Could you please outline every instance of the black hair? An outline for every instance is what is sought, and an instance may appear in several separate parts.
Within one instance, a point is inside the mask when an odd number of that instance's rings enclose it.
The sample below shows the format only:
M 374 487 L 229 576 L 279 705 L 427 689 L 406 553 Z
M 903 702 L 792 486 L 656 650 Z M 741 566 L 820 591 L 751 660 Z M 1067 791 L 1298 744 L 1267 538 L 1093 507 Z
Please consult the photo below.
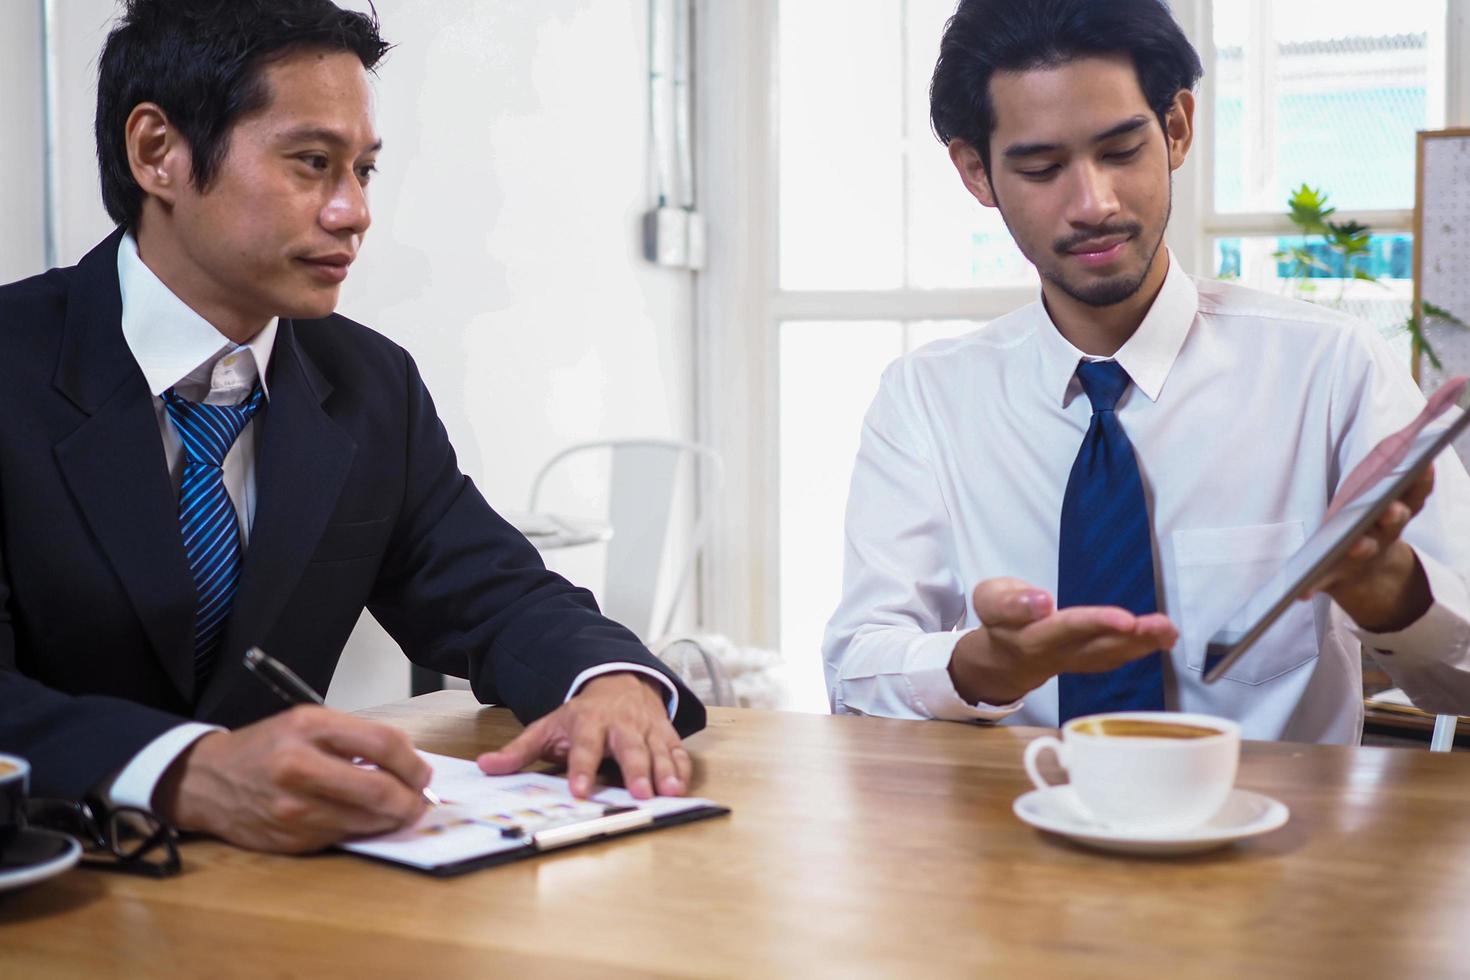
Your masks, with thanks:
M 988 83 L 996 71 L 1020 72 L 1038 68 L 1057 67 L 1083 57 L 1102 55 L 1129 55 L 1145 98 L 1163 126 L 1178 91 L 1192 90 L 1204 73 L 1200 59 L 1162 0 L 963 0 L 946 25 L 930 87 L 930 114 L 933 130 L 942 143 L 958 138 L 976 149 L 988 174 L 990 170 L 989 141 L 995 125 Z
M 266 105 L 269 95 L 262 71 L 270 63 L 303 48 L 352 52 L 372 71 L 390 46 L 380 37 L 376 15 L 342 10 L 329 0 L 124 0 L 124 13 L 107 38 L 100 60 L 95 131 L 103 202 L 109 216 L 120 225 L 136 227 L 145 194 L 132 176 L 125 143 L 125 121 L 139 103 L 155 102 L 192 150 L 191 180 L 199 191 L 207 190 L 227 153 L 232 126 L 243 116 Z

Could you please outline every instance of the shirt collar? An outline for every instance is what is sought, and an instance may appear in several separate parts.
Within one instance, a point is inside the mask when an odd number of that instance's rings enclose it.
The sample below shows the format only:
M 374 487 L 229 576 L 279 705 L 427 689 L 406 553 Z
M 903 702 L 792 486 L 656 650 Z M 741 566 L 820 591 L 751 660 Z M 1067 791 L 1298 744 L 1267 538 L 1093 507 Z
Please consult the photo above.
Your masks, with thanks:
M 207 382 L 215 363 L 237 350 L 249 350 L 261 388 L 269 395 L 266 378 L 280 318 L 274 318 L 246 344 L 235 344 L 175 295 L 141 260 L 133 234 L 125 234 L 119 243 L 117 265 L 122 304 L 121 327 L 126 343 L 142 371 L 151 392 L 158 395 L 192 375 Z
M 1140 325 L 1113 357 L 1124 369 L 1135 386 L 1149 399 L 1156 402 L 1198 311 L 1198 290 L 1170 250 L 1168 270 L 1163 285 Z M 1099 359 L 1083 353 L 1062 336 L 1050 319 L 1042 302 L 1033 306 L 1039 320 L 1036 333 L 1039 339 L 1043 390 L 1054 394 L 1063 407 L 1081 390 L 1074 379 L 1077 365 L 1083 359 Z

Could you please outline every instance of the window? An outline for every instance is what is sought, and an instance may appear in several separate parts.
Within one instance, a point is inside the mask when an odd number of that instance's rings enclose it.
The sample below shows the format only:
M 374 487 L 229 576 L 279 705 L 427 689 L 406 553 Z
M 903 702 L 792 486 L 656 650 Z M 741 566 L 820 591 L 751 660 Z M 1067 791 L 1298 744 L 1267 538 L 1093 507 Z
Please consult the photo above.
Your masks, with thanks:
M 954 0 L 788 0 L 779 4 L 779 171 L 780 287 L 787 291 L 963 288 L 1034 285 L 1035 272 L 1016 249 L 997 212 L 979 206 L 962 187 L 947 156 L 929 127 L 927 90 L 941 34 Z
M 712 625 L 747 641 L 779 646 L 794 666 L 809 665 L 818 679 L 820 634 L 839 596 L 843 511 L 863 415 L 885 364 L 933 336 L 966 331 L 1035 299 L 1036 272 L 1017 251 L 998 216 L 969 197 L 928 125 L 927 87 L 951 0 L 751 0 L 750 4 L 705 4 L 705 88 L 727 101 L 704 106 L 705 126 L 718 119 L 707 198 L 711 212 L 734 199 L 729 215 L 711 214 L 711 229 L 744 230 L 722 261 L 715 250 L 702 283 L 704 431 L 746 481 L 728 494 L 705 594 Z M 1292 0 L 1175 0 L 1170 4 L 1206 62 L 1191 159 L 1176 177 L 1170 245 L 1188 270 L 1337 304 L 1394 334 L 1407 315 L 1411 284 L 1414 131 L 1470 121 L 1470 0 Z M 1340 220 L 1360 220 L 1376 232 L 1362 266 L 1380 278 L 1379 284 L 1352 281 L 1332 260 L 1305 281 L 1293 281 L 1277 252 L 1302 240 L 1286 217 L 1287 196 L 1303 183 L 1327 192 Z
M 1208 4 L 1211 44 L 1199 46 L 1207 67 L 1203 96 L 1211 102 L 1210 126 L 1204 132 L 1212 175 L 1203 232 L 1209 239 L 1210 273 L 1260 288 L 1332 305 L 1373 322 L 1408 358 L 1408 336 L 1403 328 L 1412 298 L 1412 210 L 1414 202 L 1415 131 L 1446 124 L 1448 0 L 1406 0 L 1390 5 L 1356 0 L 1297 0 L 1289 5 L 1262 0 L 1233 0 Z M 1282 221 L 1289 197 L 1304 184 L 1327 194 L 1336 221 L 1358 220 L 1374 229 L 1369 253 L 1351 269 L 1319 241 L 1288 232 Z M 1305 245 L 1320 265 L 1294 278 L 1295 263 L 1280 253 L 1295 245 Z M 1354 269 L 1376 276 L 1377 283 L 1355 280 Z
M 928 83 L 944 25 L 953 9 L 953 0 L 786 0 L 778 3 L 778 276 L 776 334 L 778 444 L 777 642 L 790 659 L 817 662 L 823 629 L 840 596 L 845 503 L 863 417 L 886 364 L 927 342 L 976 329 L 985 319 L 1032 299 L 1037 283 L 1034 269 L 1018 251 L 997 212 L 980 206 L 966 191 L 928 123 Z
M 780 650 L 813 652 L 820 643 L 822 632 L 840 597 L 845 503 L 864 414 L 877 391 L 881 371 L 898 357 L 933 341 L 966 333 L 982 325 L 972 321 L 786 321 L 780 328 L 780 485 L 779 496 L 780 550 Z M 814 379 L 820 379 L 820 389 L 814 392 Z

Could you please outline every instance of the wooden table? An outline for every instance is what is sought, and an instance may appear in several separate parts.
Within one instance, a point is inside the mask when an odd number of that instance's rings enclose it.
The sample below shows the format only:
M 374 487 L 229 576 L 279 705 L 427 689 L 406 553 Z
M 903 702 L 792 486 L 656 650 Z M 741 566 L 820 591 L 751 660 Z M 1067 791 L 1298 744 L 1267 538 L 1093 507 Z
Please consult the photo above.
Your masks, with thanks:
M 441 881 L 339 853 L 292 859 L 253 854 L 208 841 L 187 846 L 183 876 L 158 882 L 80 870 L 0 898 L 0 977 L 125 976 L 678 976 L 1221 976 L 1463 976 L 1470 972 L 1470 755 L 1249 742 L 1238 782 L 1288 803 L 1292 821 L 1279 832 L 1214 853 L 1179 859 L 1124 858 L 1084 850 L 1021 825 L 1009 806 L 1028 786 L 1020 764 L 1022 745 L 1038 731 L 715 708 L 709 729 L 689 741 L 699 764 L 695 792 L 733 807 L 732 815 Z M 363 713 L 400 724 L 427 750 L 465 756 L 507 740 L 518 728 L 503 709 L 479 709 L 464 692 L 441 692 Z

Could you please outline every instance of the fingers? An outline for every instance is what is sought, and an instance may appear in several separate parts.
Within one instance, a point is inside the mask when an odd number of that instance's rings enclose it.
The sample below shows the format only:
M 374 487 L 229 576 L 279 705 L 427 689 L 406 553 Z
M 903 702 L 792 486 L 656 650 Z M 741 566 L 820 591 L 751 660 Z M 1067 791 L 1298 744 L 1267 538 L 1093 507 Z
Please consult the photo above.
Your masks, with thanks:
M 647 743 L 652 760 L 655 792 L 660 795 L 671 796 L 684 795 L 692 773 L 692 762 L 671 725 L 662 732 L 649 733 Z
M 1064 672 L 1104 672 L 1159 650 L 1171 650 L 1178 640 L 1178 630 L 1164 614 L 1154 613 L 1137 616 L 1117 607 L 1072 607 L 1060 611 L 1028 631 L 1037 633 L 1037 641 L 1055 645 L 1067 651 L 1062 660 Z
M 982 581 L 975 587 L 972 598 L 976 613 L 982 624 L 988 627 L 1004 627 L 1019 628 L 1047 616 L 1053 611 L 1054 603 L 1050 594 L 1016 578 L 996 578 Z
M 657 794 L 680 795 L 686 791 L 694 770 L 691 759 L 670 722 L 660 696 L 646 680 L 632 673 L 616 672 L 592 679 L 568 702 L 527 728 L 522 734 L 500 750 L 481 755 L 477 763 L 486 774 L 501 774 L 515 771 L 538 759 L 564 758 L 570 791 L 578 798 L 588 798 L 596 788 L 596 773 L 604 758 L 610 757 L 618 766 L 629 794 L 638 799 L 647 799 Z
M 520 771 L 534 762 L 553 755 L 552 745 L 554 730 L 548 723 L 550 716 L 530 725 L 514 739 L 498 750 L 482 754 L 476 760 L 481 771 L 489 775 L 503 775 Z
M 310 741 L 325 750 L 345 759 L 364 759 L 374 764 L 416 792 L 427 786 L 432 773 L 431 767 L 419 756 L 407 734 L 396 728 L 335 712 L 318 709 L 310 712 L 302 711 L 302 724 Z
M 604 756 L 605 728 L 601 720 L 588 716 L 583 716 L 571 735 L 571 745 L 567 761 L 567 776 L 572 794 L 578 798 L 585 798 L 591 795 L 595 784 L 594 775 Z
M 361 766 L 305 746 L 299 746 L 279 753 L 276 763 L 276 783 L 292 797 L 309 799 L 322 806 L 311 809 L 318 826 L 337 826 L 342 832 L 359 834 L 381 832 L 409 824 L 422 816 L 426 806 L 419 787 L 413 787 L 384 769 Z
M 646 738 L 643 733 L 615 726 L 608 733 L 608 747 L 622 774 L 625 788 L 637 799 L 647 799 L 653 797 L 653 761 Z
M 1067 673 L 1093 673 L 1109 671 L 1162 649 L 1158 643 L 1130 637 L 1100 637 L 1080 646 L 1068 660 Z
M 290 826 L 294 833 L 314 833 L 329 838 L 330 843 L 346 838 L 374 836 L 395 831 L 416 823 L 428 808 L 420 795 L 410 793 L 400 812 L 345 805 L 335 800 L 315 795 L 309 797 L 304 818 Z
M 672 780 L 666 775 L 658 775 L 659 790 L 662 795 L 671 796 L 684 795 L 690 786 L 693 774 L 693 762 L 691 756 L 678 739 L 677 733 L 673 733 L 674 744 L 667 746 L 667 757 L 673 767 Z M 658 757 L 656 753 L 655 758 L 657 773 L 658 769 Z
M 1409 507 L 1411 517 L 1419 512 L 1433 489 L 1435 482 L 1435 471 L 1431 463 L 1415 481 L 1401 498 L 1401 502 Z
M 1060 610 L 1017 634 L 1028 647 L 1066 648 L 1074 647 L 1100 637 L 1119 637 L 1141 642 L 1151 642 L 1173 628 L 1165 617 L 1155 614 L 1144 617 L 1138 617 L 1119 607 L 1097 607 L 1079 606 Z
M 1421 508 L 1433 483 L 1433 472 L 1428 472 L 1407 492 L 1405 497 L 1388 505 L 1373 525 L 1351 545 L 1345 554 L 1330 569 L 1298 597 L 1307 600 L 1320 592 L 1325 592 L 1368 573 L 1371 567 L 1401 536 L 1408 524 Z

